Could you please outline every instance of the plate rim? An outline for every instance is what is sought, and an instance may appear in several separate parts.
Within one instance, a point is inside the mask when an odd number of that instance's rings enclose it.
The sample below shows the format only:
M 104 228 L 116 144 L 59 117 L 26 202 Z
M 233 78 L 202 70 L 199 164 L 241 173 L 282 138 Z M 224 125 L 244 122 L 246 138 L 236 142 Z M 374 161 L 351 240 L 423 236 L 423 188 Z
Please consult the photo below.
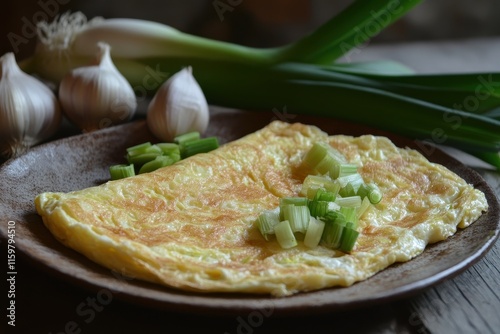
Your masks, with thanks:
M 445 271 L 389 291 L 384 291 L 361 300 L 356 300 L 347 304 L 343 303 L 338 304 L 334 302 L 312 305 L 304 309 L 304 304 L 296 303 L 286 304 L 298 296 L 314 295 L 317 291 L 302 293 L 288 297 L 278 297 L 246 295 L 235 298 L 233 302 L 228 303 L 228 298 L 239 294 L 223 294 L 222 298 L 215 301 L 225 300 L 224 304 L 213 302 L 215 294 L 193 293 L 166 288 L 171 300 L 149 298 L 118 289 L 109 279 L 95 278 L 90 281 L 85 278 L 79 278 L 71 275 L 67 267 L 60 268 L 41 260 L 38 255 L 27 251 L 21 247 L 17 249 L 23 257 L 33 264 L 51 275 L 75 285 L 94 291 L 105 288 L 113 292 L 117 298 L 129 303 L 138 304 L 150 308 L 203 314 L 222 315 L 228 315 L 246 313 L 267 307 L 273 307 L 273 315 L 292 315 L 328 312 L 360 308 L 376 304 L 397 300 L 414 295 L 434 285 L 458 275 L 477 262 L 493 247 L 500 234 L 500 219 L 498 198 L 490 186 L 479 173 L 463 164 L 442 150 L 437 147 L 433 150 L 446 159 L 449 165 L 443 164 L 448 168 L 464 178 L 463 171 L 467 171 L 467 182 L 475 181 L 474 187 L 480 187 L 485 194 L 490 207 L 488 211 L 497 220 L 493 235 L 478 249 L 464 260 L 446 269 Z M 18 158 L 8 160 L 0 166 L 0 175 L 12 164 L 26 156 L 52 147 L 66 144 L 70 141 L 79 141 L 82 137 L 93 136 L 100 136 L 106 138 L 107 135 L 129 128 L 139 128 L 144 127 L 144 121 L 140 120 L 98 131 L 94 133 L 80 134 L 51 141 L 33 148 Z M 160 290 L 165 291 L 165 287 L 150 282 L 141 282 L 137 280 L 132 284 L 148 291 Z M 4 228 L 0 234 L 1 238 L 6 238 Z M 182 297 L 182 301 L 171 297 L 178 295 Z M 208 299 L 208 303 L 200 303 L 200 296 L 202 300 Z M 186 295 L 189 299 L 198 302 L 186 302 Z M 390 134 L 402 140 L 411 140 Z M 77 253 L 85 261 L 90 261 L 82 255 Z M 454 234 L 460 236 L 461 228 Z M 120 284 L 122 289 L 129 286 Z M 327 292 L 335 289 L 322 289 Z M 68 247 L 67 251 L 76 252 Z M 410 147 L 420 151 L 417 147 Z M 404 265 L 404 262 L 396 265 Z M 379 275 L 383 270 L 374 276 Z

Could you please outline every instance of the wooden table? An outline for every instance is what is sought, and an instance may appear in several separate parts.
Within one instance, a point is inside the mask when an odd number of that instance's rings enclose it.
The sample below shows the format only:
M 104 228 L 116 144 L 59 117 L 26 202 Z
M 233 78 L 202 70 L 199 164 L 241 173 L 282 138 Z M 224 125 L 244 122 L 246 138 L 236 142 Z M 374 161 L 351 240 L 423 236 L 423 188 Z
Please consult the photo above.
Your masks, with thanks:
M 434 286 L 415 296 L 394 302 L 350 311 L 306 317 L 281 318 L 270 316 L 250 319 L 251 314 L 223 317 L 208 317 L 149 309 L 115 299 L 108 300 L 93 291 L 89 291 L 47 274 L 43 269 L 21 257 L 17 257 L 16 300 L 16 328 L 8 327 L 8 333 L 256 333 L 335 333 L 339 332 L 382 333 L 500 333 L 500 245 L 498 241 L 486 256 L 470 268 L 456 277 Z M 370 45 L 351 54 L 348 60 L 391 59 L 398 60 L 422 72 L 485 71 L 500 71 L 500 39 L 491 39 L 438 43 L 424 43 L 389 46 Z M 500 198 L 500 174 L 455 151 L 448 151 L 476 168 Z M 3 315 L 4 329 L 7 321 Z

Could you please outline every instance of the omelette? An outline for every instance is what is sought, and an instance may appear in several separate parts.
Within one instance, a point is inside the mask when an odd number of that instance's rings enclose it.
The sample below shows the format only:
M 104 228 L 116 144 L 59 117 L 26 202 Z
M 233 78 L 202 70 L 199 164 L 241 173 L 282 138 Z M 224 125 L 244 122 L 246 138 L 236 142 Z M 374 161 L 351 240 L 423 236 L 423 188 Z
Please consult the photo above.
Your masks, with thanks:
M 485 195 L 444 166 L 430 162 L 417 151 L 407 148 L 398 148 L 386 137 L 367 135 L 356 137 L 344 135 L 330 135 L 313 126 L 275 121 L 265 127 L 242 138 L 226 144 L 211 152 L 196 155 L 155 171 L 68 193 L 52 192 L 40 193 L 35 200 L 36 209 L 46 226 L 57 240 L 103 266 L 135 278 L 183 290 L 202 292 L 227 292 L 265 294 L 279 297 L 332 287 L 345 287 L 366 279 L 395 263 L 408 261 L 422 253 L 428 244 L 444 240 L 454 234 L 458 228 L 466 228 L 488 209 Z M 301 162 L 306 152 L 316 142 L 327 143 L 344 155 L 349 162 L 357 164 L 364 181 L 376 184 L 383 193 L 383 199 L 364 213 L 358 224 L 359 236 L 353 250 L 349 253 L 321 246 L 309 248 L 300 243 L 295 247 L 283 250 L 275 240 L 265 240 L 255 223 L 260 213 L 277 207 L 281 198 L 299 195 L 306 173 Z

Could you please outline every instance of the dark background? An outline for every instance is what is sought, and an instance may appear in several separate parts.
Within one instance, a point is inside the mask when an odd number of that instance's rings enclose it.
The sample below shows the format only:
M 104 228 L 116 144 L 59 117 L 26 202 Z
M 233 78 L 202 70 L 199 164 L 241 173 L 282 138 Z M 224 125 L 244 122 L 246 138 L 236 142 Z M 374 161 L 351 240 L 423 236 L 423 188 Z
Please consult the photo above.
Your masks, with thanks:
M 18 0 L 5 3 L 0 14 L 1 29 L 0 55 L 13 50 L 19 60 L 31 55 L 37 39 L 32 36 L 32 24 L 41 19 L 53 20 L 57 15 L 69 11 L 82 11 L 89 18 L 96 16 L 111 17 L 133 17 L 162 22 L 189 33 L 252 46 L 274 46 L 292 41 L 309 32 L 353 1 L 351 0 L 240 0 L 220 0 L 225 3 L 232 3 L 232 10 L 225 12 L 222 17 L 218 15 L 211 0 L 110 0 L 106 1 L 88 0 Z M 500 0 L 426 0 L 399 21 L 373 39 L 373 43 L 392 43 L 400 41 L 414 41 L 452 39 L 462 39 L 495 36 L 500 36 Z M 15 42 L 15 36 L 21 37 Z

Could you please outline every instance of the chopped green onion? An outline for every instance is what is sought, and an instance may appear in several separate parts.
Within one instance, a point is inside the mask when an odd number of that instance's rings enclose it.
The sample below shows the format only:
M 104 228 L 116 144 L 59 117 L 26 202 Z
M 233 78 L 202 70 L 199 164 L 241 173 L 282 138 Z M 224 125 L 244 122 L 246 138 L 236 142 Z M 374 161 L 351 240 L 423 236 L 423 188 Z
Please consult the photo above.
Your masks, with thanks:
M 153 145 L 149 142 L 145 142 L 145 143 L 140 144 L 130 147 L 129 146 L 126 150 L 128 155 L 132 156 L 145 153 L 147 152 L 145 151 Z
M 156 146 L 159 147 L 163 154 L 168 155 L 180 153 L 179 145 L 175 143 L 157 143 Z
M 286 220 L 284 220 L 277 224 L 274 228 L 276 238 L 281 247 L 285 249 L 291 248 L 296 246 L 297 242 L 294 234 L 291 228 L 290 223 Z
M 326 154 L 322 160 L 317 164 L 316 169 L 319 173 L 329 175 L 333 179 L 339 178 L 340 173 L 340 167 L 346 164 L 347 162 L 345 158 L 339 151 L 332 147 L 328 145 Z
M 333 156 L 327 153 L 321 161 L 316 165 L 316 169 L 319 173 L 324 175 L 328 175 L 334 179 L 337 177 L 338 173 L 338 168 L 339 164 L 338 163 Z
M 363 198 L 367 197 L 370 201 L 372 204 L 376 204 L 380 202 L 382 198 L 382 193 L 377 185 L 373 183 L 368 183 L 370 184 L 362 184 L 359 188 L 356 194 Z
M 303 242 L 306 247 L 313 248 L 317 247 L 319 243 L 321 240 L 322 236 L 325 226 L 325 222 L 321 220 L 319 220 L 313 217 L 311 217 L 309 223 Z
M 280 206 L 289 204 L 297 206 L 307 206 L 308 202 L 308 198 L 302 197 L 286 197 L 284 198 L 280 198 Z
M 169 157 L 175 162 L 176 162 L 182 159 L 181 158 L 180 145 L 173 143 L 160 143 L 156 144 L 161 150 L 163 154 Z
M 370 200 L 370 194 L 374 195 L 372 200 L 380 200 L 382 194 L 375 184 L 366 184 L 358 170 L 357 165 L 348 163 L 343 155 L 332 147 L 324 143 L 315 143 L 306 154 L 302 162 L 310 171 L 321 173 L 329 170 L 328 175 L 307 175 L 302 183 L 301 194 L 306 197 L 288 197 L 280 198 L 278 210 L 273 212 L 272 220 L 268 221 L 265 212 L 258 217 L 265 220 L 259 223 L 259 228 L 266 241 L 268 238 L 269 230 L 273 228 L 278 239 L 278 230 L 282 229 L 279 243 L 284 248 L 294 247 L 298 242 L 294 233 L 299 232 L 298 237 L 305 233 L 303 241 L 306 247 L 313 248 L 320 243 L 329 248 L 350 252 L 354 247 L 359 234 L 356 229 L 359 219 L 372 204 Z M 338 166 L 334 168 L 339 174 L 336 179 L 332 180 L 332 166 Z
M 311 148 L 307 152 L 303 159 L 303 164 L 307 166 L 312 170 L 314 170 L 320 161 L 326 156 L 328 150 L 327 143 L 315 142 Z
M 181 157 L 185 158 L 201 153 L 206 153 L 215 149 L 219 147 L 219 145 L 217 137 L 208 137 L 200 139 L 188 141 L 181 145 Z
M 348 176 L 349 175 L 356 174 L 358 171 L 358 166 L 354 164 L 345 163 L 339 165 L 339 172 L 338 177 Z
M 360 207 L 362 202 L 361 197 L 356 195 L 357 196 L 341 197 L 336 198 L 335 203 L 342 207 Z
M 117 164 L 119 165 L 114 165 L 109 168 L 109 169 L 111 180 L 116 180 L 132 176 L 136 175 L 135 174 L 134 166 L 132 164 L 128 165 L 122 164 Z
M 315 194 L 314 200 L 321 201 L 325 201 L 329 202 L 334 201 L 337 195 L 336 193 L 329 191 L 324 190 L 326 189 L 321 188 L 317 190 Z
M 339 247 L 343 252 L 351 252 L 354 247 L 355 244 L 359 235 L 359 233 L 355 228 L 354 230 L 353 226 L 348 223 L 344 229 L 342 234 L 341 243 Z
M 339 190 L 339 194 L 340 196 L 345 197 L 353 196 L 357 194 L 352 183 L 347 183 L 344 187 Z
M 362 184 L 361 184 L 357 191 L 355 195 L 357 195 L 361 197 L 363 199 L 369 195 L 370 189 L 368 185 L 364 183 Z
M 278 210 L 266 210 L 259 215 L 257 222 L 259 230 L 266 240 L 268 240 L 268 236 L 275 233 L 274 229 L 276 225 L 280 222 Z
M 146 163 L 147 163 L 154 160 L 158 157 L 161 156 L 161 153 L 140 153 L 142 154 L 128 155 L 127 156 L 127 160 L 130 164 L 134 164 L 135 166 L 139 168 Z
M 334 202 L 328 202 L 327 212 L 330 211 L 339 211 L 341 207 L 336 203 Z
M 341 166 L 344 166 L 344 173 L 348 173 L 349 168 L 351 168 L 351 165 L 346 165 L 346 160 L 344 156 L 337 150 L 326 143 L 318 142 L 313 144 L 313 145 L 306 154 L 303 160 L 303 164 L 313 170 L 315 170 L 321 174 L 328 175 L 333 179 L 337 178 L 341 172 Z
M 323 201 L 318 201 L 314 200 L 309 202 L 308 207 L 310 211 L 310 215 L 317 218 L 319 217 L 323 217 L 328 211 L 329 203 L 331 202 Z
M 378 186 L 372 183 L 370 183 L 369 185 L 368 183 L 369 190 L 368 197 L 370 201 L 372 204 L 376 204 L 380 202 L 382 199 L 382 193 L 378 187 Z
M 357 213 L 357 218 L 359 219 L 368 209 L 372 204 L 368 198 L 369 197 L 364 197 L 362 201 L 361 206 L 358 208 Z
M 308 175 L 304 180 L 302 185 L 301 192 L 302 195 L 311 198 L 313 198 L 309 196 L 313 195 L 308 189 L 314 189 L 314 194 L 316 193 L 316 190 L 321 188 L 333 193 L 337 194 L 340 188 L 340 185 L 333 181 L 327 178 L 322 176 L 312 175 Z
M 155 159 L 146 163 L 140 168 L 139 173 L 140 174 L 151 172 L 163 167 L 168 166 L 174 163 L 174 162 L 170 157 L 166 156 L 157 156 Z
M 354 224 L 355 227 L 357 225 L 358 217 L 357 215 L 358 207 L 352 207 L 342 206 L 339 211 L 345 218 L 346 222 L 349 222 Z
M 182 145 L 188 142 L 199 140 L 201 137 L 199 132 L 195 131 L 191 132 L 189 132 L 175 137 L 174 140 L 174 142 L 180 145 Z
M 355 174 L 348 175 L 337 178 L 335 181 L 339 183 L 341 188 L 344 188 L 347 184 L 351 184 L 353 188 L 355 194 L 359 188 L 364 182 L 364 181 L 362 177 L 359 173 L 355 173 Z
M 343 231 L 346 224 L 345 221 L 339 218 L 332 221 L 326 221 L 325 224 L 324 230 L 321 241 L 326 247 L 335 249 L 340 248 Z
M 309 221 L 311 216 L 309 210 L 307 206 L 299 206 L 288 204 L 283 206 L 283 219 L 289 221 L 292 231 L 295 232 L 306 233 Z

